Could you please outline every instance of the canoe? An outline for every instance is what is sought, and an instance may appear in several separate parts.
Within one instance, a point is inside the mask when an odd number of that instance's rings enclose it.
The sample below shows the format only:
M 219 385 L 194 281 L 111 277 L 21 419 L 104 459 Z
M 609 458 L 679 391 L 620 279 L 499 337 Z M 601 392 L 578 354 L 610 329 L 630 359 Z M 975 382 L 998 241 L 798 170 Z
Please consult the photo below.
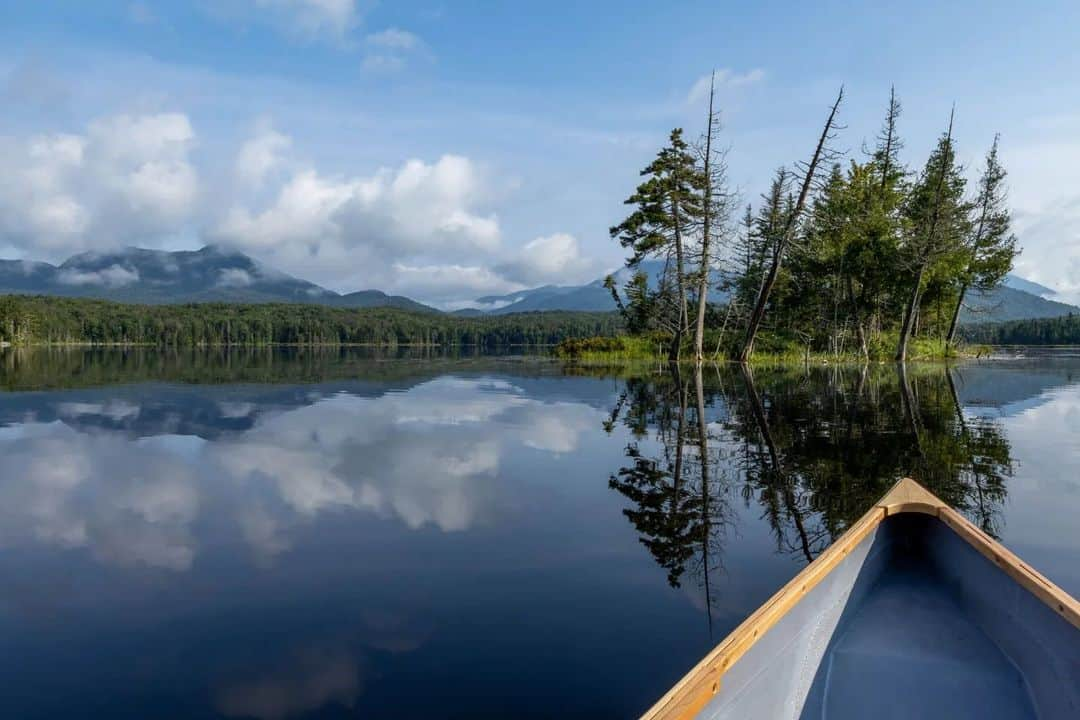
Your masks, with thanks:
M 999 720 L 1018 718 L 1077 720 L 1080 716 L 1080 604 L 915 481 L 904 478 L 840 538 L 731 633 L 642 717 L 648 720 L 692 718 L 715 720 L 810 720 L 899 719 Z

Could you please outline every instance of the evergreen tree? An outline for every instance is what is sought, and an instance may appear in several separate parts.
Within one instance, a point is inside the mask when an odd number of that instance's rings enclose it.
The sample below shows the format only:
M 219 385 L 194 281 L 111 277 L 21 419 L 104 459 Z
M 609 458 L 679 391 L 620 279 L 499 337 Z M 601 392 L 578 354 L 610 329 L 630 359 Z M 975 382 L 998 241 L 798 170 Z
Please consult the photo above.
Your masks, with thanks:
M 998 136 L 994 141 L 987 155 L 984 169 L 978 184 L 978 193 L 974 203 L 974 217 L 972 223 L 972 231 L 968 237 L 964 250 L 966 255 L 966 265 L 957 278 L 959 288 L 946 339 L 951 343 L 955 338 L 958 320 L 966 293 L 971 288 L 986 292 L 999 285 L 1010 270 L 1017 252 L 1015 235 L 1010 234 L 1011 215 L 1006 203 L 1005 171 L 998 158 Z
M 646 179 L 623 204 L 635 206 L 635 210 L 621 223 L 610 229 L 610 234 L 632 253 L 626 264 L 635 268 L 648 257 L 664 257 L 668 262 L 660 293 L 672 292 L 677 299 L 676 316 L 669 322 L 673 329 L 672 359 L 678 359 L 683 336 L 688 328 L 687 286 L 689 277 L 685 247 L 690 234 L 700 226 L 704 204 L 703 194 L 707 181 L 683 137 L 682 128 L 676 128 L 670 134 L 669 143 L 641 173 Z
M 943 134 L 920 176 L 912 188 L 905 209 L 909 226 L 901 252 L 901 267 L 906 270 L 908 289 L 895 360 L 902 362 L 906 360 L 909 339 L 913 330 L 926 282 L 939 264 L 955 263 L 970 228 L 968 217 L 970 206 L 964 199 L 966 181 L 956 160 L 953 138 L 953 119 L 951 114 L 948 130 Z

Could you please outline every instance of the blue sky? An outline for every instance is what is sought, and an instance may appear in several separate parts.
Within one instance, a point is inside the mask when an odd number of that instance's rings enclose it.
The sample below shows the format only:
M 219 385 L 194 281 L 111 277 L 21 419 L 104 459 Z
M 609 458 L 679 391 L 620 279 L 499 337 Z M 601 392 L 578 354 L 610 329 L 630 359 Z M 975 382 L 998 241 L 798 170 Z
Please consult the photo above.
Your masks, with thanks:
M 606 231 L 624 212 L 621 202 L 672 126 L 699 133 L 704 108 L 696 83 L 716 68 L 732 182 L 753 203 L 776 166 L 804 158 L 839 84 L 847 87 L 838 148 L 852 155 L 877 131 L 891 83 L 905 105 L 901 126 L 909 164 L 919 166 L 956 103 L 960 155 L 974 174 L 995 132 L 1000 132 L 1021 245 L 1018 273 L 1080 298 L 1080 50 L 1075 47 L 1080 8 L 1076 2 L 855 3 L 367 2 L 360 0 L 199 0 L 185 3 L 41 1 L 0 5 L 0 256 L 58 261 L 75 252 L 122 246 L 193 248 L 212 241 L 231 244 L 276 267 L 340 290 L 379 288 L 450 306 L 484 295 L 541 284 L 586 282 L 621 264 L 621 253 Z

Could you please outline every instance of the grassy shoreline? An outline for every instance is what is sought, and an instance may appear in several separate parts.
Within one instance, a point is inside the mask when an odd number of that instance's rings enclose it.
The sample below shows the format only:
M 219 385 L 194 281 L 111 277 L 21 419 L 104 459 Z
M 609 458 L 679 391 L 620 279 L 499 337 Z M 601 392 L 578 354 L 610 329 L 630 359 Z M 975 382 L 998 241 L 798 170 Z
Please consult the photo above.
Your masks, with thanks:
M 554 355 L 565 361 L 581 364 L 605 364 L 625 362 L 668 362 L 668 348 L 661 339 L 647 336 L 613 336 L 566 340 L 555 346 Z M 894 361 L 891 351 L 892 343 L 878 343 L 867 358 L 860 352 L 845 351 L 840 353 L 809 351 L 804 347 L 766 337 L 758 346 L 764 349 L 755 351 L 749 361 L 755 365 L 838 364 L 886 363 Z M 913 339 L 909 346 L 908 361 L 926 362 L 971 359 L 987 356 L 991 350 L 985 345 L 947 346 L 942 340 Z M 719 347 L 714 338 L 711 351 L 707 349 L 705 355 L 707 360 L 715 362 L 733 362 L 734 355 Z M 682 349 L 681 363 L 693 362 L 693 349 L 688 345 Z

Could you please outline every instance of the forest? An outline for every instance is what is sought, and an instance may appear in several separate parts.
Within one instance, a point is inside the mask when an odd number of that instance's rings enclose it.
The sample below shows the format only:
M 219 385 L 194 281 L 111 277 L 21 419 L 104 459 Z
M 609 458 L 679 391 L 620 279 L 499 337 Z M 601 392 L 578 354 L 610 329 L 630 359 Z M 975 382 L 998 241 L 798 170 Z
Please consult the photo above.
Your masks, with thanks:
M 0 296 L 0 341 L 15 345 L 46 344 L 139 344 L 179 347 L 195 346 L 344 345 L 474 347 L 488 350 L 512 346 L 543 346 L 557 344 L 563 339 L 616 334 L 623 321 L 614 313 L 549 312 L 472 317 L 418 313 L 391 308 L 344 309 L 312 305 L 211 303 L 176 305 L 135 305 L 96 300 L 37 296 Z
M 963 327 L 963 337 L 970 342 L 998 345 L 1073 345 L 1080 344 L 1080 317 L 1071 313 L 1061 317 L 1027 319 L 996 323 L 982 323 Z
M 628 251 L 627 267 L 640 270 L 620 288 L 611 275 L 607 283 L 631 334 L 658 339 L 673 361 L 690 351 L 699 363 L 707 353 L 746 362 L 762 344 L 770 352 L 798 352 L 905 361 L 913 342 L 932 343 L 944 355 L 956 347 L 958 317 L 968 292 L 990 290 L 1003 281 L 1018 251 L 1007 203 L 1006 178 L 996 137 L 970 188 L 967 170 L 959 162 L 953 113 L 921 168 L 908 167 L 902 157 L 901 103 L 891 91 L 879 132 L 853 156 L 845 158 L 837 149 L 844 92 L 840 89 L 804 161 L 776 170 L 770 186 L 755 204 L 744 204 L 727 177 L 727 146 L 723 145 L 712 92 L 701 137 L 689 142 L 680 128 L 672 130 L 668 143 L 640 173 L 642 180 L 625 202 L 630 214 L 610 230 L 610 236 Z M 640 269 L 646 259 L 662 260 L 665 268 L 658 282 L 651 282 Z M 709 306 L 710 291 L 728 298 L 720 307 Z

